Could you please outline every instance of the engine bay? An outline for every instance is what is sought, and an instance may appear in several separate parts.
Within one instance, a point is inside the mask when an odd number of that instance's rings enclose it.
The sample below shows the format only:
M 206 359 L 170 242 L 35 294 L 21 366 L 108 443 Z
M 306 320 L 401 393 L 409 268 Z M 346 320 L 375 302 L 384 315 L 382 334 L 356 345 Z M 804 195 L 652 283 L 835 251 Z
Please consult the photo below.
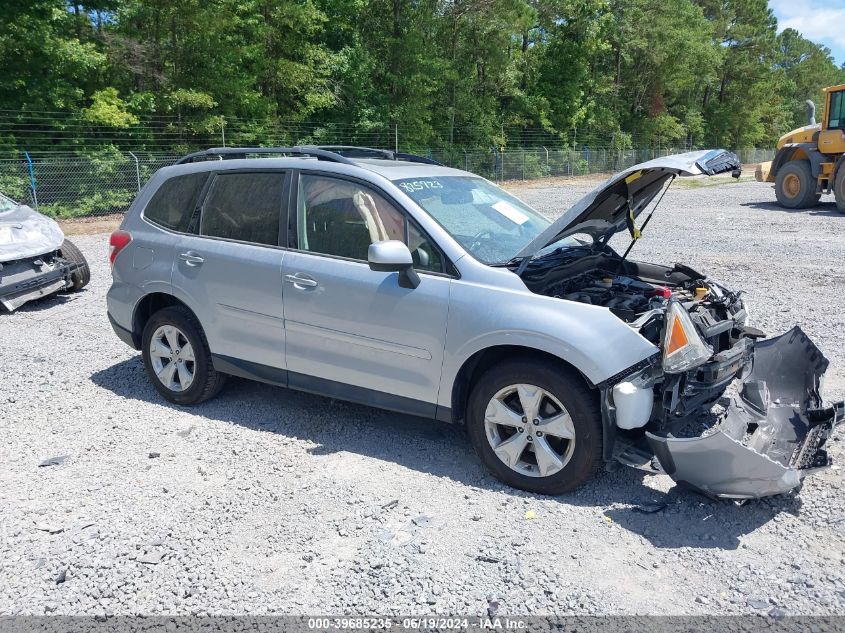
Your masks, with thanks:
M 672 267 L 625 260 L 611 250 L 582 252 L 575 249 L 537 262 L 522 275 L 525 283 L 532 291 L 546 296 L 604 307 L 640 332 L 646 338 L 659 346 L 664 326 L 666 308 L 670 300 L 677 300 L 686 308 L 702 335 L 717 352 L 730 348 L 739 338 L 748 334 L 743 326 L 745 313 L 740 293 L 729 291 L 687 266 L 679 263 Z
M 630 277 L 597 270 L 581 274 L 571 278 L 562 280 L 544 289 L 542 294 L 562 299 L 606 307 L 610 309 L 626 321 L 632 321 L 639 315 L 647 311 L 663 307 L 668 297 L 674 295 L 667 287 L 655 285 Z

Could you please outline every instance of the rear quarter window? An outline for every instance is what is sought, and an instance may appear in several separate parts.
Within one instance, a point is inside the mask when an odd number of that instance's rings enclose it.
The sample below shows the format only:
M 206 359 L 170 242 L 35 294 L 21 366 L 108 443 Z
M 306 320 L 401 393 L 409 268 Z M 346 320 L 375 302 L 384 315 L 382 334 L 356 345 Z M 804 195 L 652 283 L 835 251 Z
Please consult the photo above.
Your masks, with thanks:
M 165 181 L 153 196 L 144 211 L 144 217 L 155 224 L 174 231 L 187 232 L 196 203 L 207 177 L 207 173 L 198 173 L 181 176 L 175 176 Z

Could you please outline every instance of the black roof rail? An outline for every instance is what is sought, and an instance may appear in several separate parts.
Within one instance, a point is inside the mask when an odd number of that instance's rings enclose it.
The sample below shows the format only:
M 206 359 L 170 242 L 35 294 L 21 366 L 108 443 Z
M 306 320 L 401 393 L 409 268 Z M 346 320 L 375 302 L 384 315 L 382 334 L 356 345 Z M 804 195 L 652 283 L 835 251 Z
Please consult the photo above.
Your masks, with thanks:
M 403 161 L 443 166 L 440 162 L 424 157 L 408 153 L 395 152 L 391 150 L 354 146 L 332 145 L 323 146 L 263 147 L 225 147 L 211 148 L 186 155 L 179 159 L 175 164 L 184 164 L 216 157 L 221 160 L 225 158 L 231 159 L 246 158 L 248 154 L 276 154 L 302 156 L 308 156 L 327 161 L 345 164 L 355 164 L 352 158 L 379 158 L 390 160 Z
M 310 156 L 322 160 L 346 164 L 356 164 L 351 160 L 337 153 L 313 146 L 295 146 L 293 147 L 231 147 L 213 148 L 189 154 L 179 159 L 175 164 L 184 164 L 194 162 L 199 159 L 208 159 L 214 157 L 233 159 L 244 158 L 249 154 L 283 154 L 301 156 Z
M 391 160 L 403 161 L 443 166 L 443 164 L 430 158 L 425 157 L 409 153 L 396 152 L 392 150 L 355 146 L 335 145 L 320 145 L 315 148 L 333 152 L 339 155 L 351 158 L 380 158 Z

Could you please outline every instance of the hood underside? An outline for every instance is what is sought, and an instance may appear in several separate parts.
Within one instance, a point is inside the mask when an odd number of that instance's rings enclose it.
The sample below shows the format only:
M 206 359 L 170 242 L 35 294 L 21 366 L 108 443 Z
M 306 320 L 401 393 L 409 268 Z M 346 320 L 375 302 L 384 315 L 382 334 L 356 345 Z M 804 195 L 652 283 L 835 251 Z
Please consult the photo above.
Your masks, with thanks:
M 8 262 L 43 255 L 59 249 L 64 239 L 64 234 L 56 222 L 25 205 L 18 205 L 10 210 L 0 213 L 0 263 Z
M 636 218 L 662 190 L 668 181 L 679 176 L 708 176 L 741 170 L 741 164 L 736 154 L 723 150 L 703 150 L 658 158 L 632 167 L 614 175 L 580 200 L 527 245 L 518 253 L 517 258 L 531 257 L 585 223 L 596 226 L 600 223 L 606 223 L 608 232 L 617 232 L 625 229 L 629 222 Z

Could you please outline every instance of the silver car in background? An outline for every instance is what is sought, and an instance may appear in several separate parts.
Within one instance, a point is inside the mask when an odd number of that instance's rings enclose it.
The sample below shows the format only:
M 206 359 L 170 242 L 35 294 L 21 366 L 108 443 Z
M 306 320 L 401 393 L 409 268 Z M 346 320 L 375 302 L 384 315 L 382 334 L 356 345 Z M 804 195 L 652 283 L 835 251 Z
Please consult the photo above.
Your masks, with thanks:
M 56 221 L 0 193 L 0 306 L 11 312 L 28 302 L 56 293 L 66 291 L 79 291 L 90 282 L 90 269 L 84 256 L 72 242 L 66 239 L 62 230 Z
M 141 352 L 152 384 L 170 402 L 188 406 L 215 396 L 229 374 L 397 411 L 464 424 L 481 461 L 502 481 L 525 490 L 556 495 L 582 485 L 601 464 L 615 461 L 659 472 L 711 496 L 744 499 L 785 492 L 800 485 L 806 473 L 830 465 L 823 446 L 842 416 L 842 404 L 826 406 L 818 389 L 828 361 L 798 327 L 772 340 L 748 325 L 741 296 L 683 264 L 668 266 L 632 261 L 607 245 L 612 234 L 628 231 L 635 242 L 642 230 L 641 213 L 657 205 L 674 177 L 739 171 L 735 155 L 719 150 L 670 156 L 632 167 L 608 180 L 553 222 L 481 177 L 415 156 L 358 148 L 217 148 L 193 154 L 152 176 L 111 238 L 113 283 L 108 295 L 108 315 L 118 337 Z M 720 416 L 709 413 L 734 381 L 738 392 Z

